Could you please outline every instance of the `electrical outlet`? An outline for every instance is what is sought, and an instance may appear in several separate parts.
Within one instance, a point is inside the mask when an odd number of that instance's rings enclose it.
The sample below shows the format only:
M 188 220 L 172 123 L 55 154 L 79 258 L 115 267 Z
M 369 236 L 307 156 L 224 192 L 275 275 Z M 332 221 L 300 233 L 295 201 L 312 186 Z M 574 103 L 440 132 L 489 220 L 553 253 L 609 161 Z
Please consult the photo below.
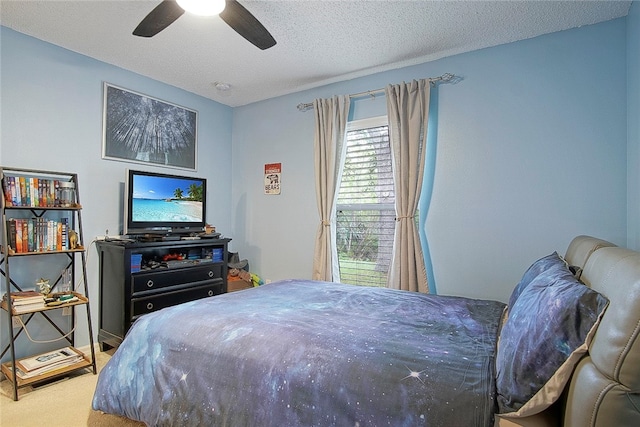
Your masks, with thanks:
M 12 318 L 12 324 L 13 328 L 20 328 L 22 325 L 20 316 L 15 316 L 13 317 Z
M 70 316 L 71 314 L 71 307 L 64 307 L 62 310 L 62 316 Z

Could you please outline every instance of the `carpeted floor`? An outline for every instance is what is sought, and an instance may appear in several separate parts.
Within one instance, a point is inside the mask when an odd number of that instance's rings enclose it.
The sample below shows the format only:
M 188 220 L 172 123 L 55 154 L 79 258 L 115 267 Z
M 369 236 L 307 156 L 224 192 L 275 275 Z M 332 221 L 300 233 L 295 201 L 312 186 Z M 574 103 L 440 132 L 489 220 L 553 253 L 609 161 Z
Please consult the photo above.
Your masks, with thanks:
M 81 371 L 73 376 L 38 388 L 26 387 L 19 389 L 18 393 L 19 401 L 13 401 L 13 391 L 12 384 L 6 380 L 0 382 L 0 426 L 5 427 L 39 427 L 43 426 L 62 427 L 90 426 L 95 427 L 139 427 L 145 424 L 91 410 L 91 402 L 98 376 L 88 371 Z M 96 350 L 96 359 L 99 371 L 110 358 L 110 354 Z

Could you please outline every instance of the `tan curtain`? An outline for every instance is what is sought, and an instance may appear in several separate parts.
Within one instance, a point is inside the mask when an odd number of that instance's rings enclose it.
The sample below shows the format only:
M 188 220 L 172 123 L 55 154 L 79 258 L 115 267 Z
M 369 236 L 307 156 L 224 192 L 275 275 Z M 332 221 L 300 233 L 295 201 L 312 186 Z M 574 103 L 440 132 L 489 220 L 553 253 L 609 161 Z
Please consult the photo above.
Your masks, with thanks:
M 428 293 L 428 283 L 422 248 L 414 217 L 416 213 L 422 185 L 425 161 L 427 128 L 429 110 L 430 88 L 429 80 L 422 80 L 394 85 L 388 85 L 385 89 L 393 163 L 396 201 L 396 226 L 394 240 L 394 251 L 388 281 L 388 287 L 398 289 Z
M 347 96 L 335 96 L 329 99 L 317 99 L 313 102 L 315 113 L 315 135 L 314 144 L 316 195 L 320 221 L 318 228 L 315 247 L 312 276 L 314 280 L 339 281 L 337 253 L 335 242 L 335 228 L 332 223 L 334 217 L 336 192 L 339 184 L 343 161 L 344 142 L 351 98 Z

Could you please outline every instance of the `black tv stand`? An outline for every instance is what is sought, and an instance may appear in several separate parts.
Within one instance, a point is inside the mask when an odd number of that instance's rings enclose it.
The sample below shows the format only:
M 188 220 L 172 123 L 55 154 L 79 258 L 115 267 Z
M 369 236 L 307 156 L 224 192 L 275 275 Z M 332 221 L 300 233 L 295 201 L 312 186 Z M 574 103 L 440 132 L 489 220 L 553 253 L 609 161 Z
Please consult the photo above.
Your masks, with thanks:
M 217 295 L 227 292 L 227 254 L 229 238 L 167 241 L 160 240 L 164 235 L 155 235 L 156 241 L 98 241 L 96 244 L 99 256 L 99 277 L 100 303 L 98 341 L 102 350 L 118 346 L 134 321 L 139 317 L 156 310 L 196 299 Z

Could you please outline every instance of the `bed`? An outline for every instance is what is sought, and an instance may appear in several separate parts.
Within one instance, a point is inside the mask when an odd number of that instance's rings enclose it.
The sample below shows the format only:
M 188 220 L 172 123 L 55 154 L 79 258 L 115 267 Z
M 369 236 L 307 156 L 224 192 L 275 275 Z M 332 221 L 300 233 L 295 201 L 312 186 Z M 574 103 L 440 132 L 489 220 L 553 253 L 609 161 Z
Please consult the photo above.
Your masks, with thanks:
M 555 252 L 532 263 L 514 290 L 509 305 L 496 301 L 432 295 L 304 280 L 290 280 L 183 304 L 143 316 L 135 324 L 99 376 L 93 402 L 93 409 L 152 426 L 477 426 L 560 425 L 574 426 L 640 425 L 638 409 L 639 372 L 640 254 L 585 235 L 573 239 L 563 259 Z M 553 305 L 552 318 L 526 313 L 540 300 L 543 307 Z M 554 331 L 553 339 L 545 339 L 531 318 L 541 318 L 546 328 Z M 533 366 L 523 354 L 531 353 L 531 346 L 544 353 Z M 565 298 L 567 307 L 560 312 L 557 301 Z M 616 359 L 613 370 L 608 370 L 611 356 Z M 585 408 L 595 408 L 585 420 Z M 534 333 L 522 333 L 523 324 Z M 579 275 L 587 287 L 576 281 Z M 550 378 L 538 378 L 542 372 Z

